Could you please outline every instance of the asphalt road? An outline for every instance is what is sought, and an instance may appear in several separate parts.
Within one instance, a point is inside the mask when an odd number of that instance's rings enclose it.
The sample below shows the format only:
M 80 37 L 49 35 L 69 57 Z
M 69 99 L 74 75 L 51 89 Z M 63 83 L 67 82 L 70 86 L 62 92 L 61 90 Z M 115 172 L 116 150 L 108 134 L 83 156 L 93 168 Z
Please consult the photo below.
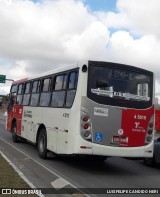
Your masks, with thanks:
M 116 157 L 112 157 L 108 158 L 105 162 L 100 162 L 88 160 L 82 157 L 78 158 L 64 157 L 56 158 L 56 160 L 51 152 L 47 160 L 40 159 L 37 153 L 36 147 L 27 142 L 13 143 L 11 138 L 11 134 L 5 130 L 5 121 L 2 116 L 0 119 L 0 150 L 14 163 L 32 183 L 38 188 L 52 188 L 56 187 L 63 188 L 70 188 L 72 191 L 72 188 L 85 188 L 86 193 L 92 193 L 86 195 L 91 196 L 124 196 L 124 194 L 106 194 L 107 190 L 111 188 L 114 189 L 118 188 L 123 189 L 133 188 L 134 189 L 160 189 L 160 167 L 158 166 L 153 168 L 145 166 L 142 161 L 138 160 L 130 160 L 122 158 Z M 125 194 L 125 196 L 144 196 L 144 194 Z M 76 189 L 70 194 L 64 196 L 75 196 L 73 193 L 79 193 Z M 145 196 L 160 196 L 160 194 L 145 194 Z M 54 194 L 48 196 L 56 196 L 56 191 L 55 193 L 51 190 Z M 60 196 L 65 194 L 63 194 L 59 195 Z

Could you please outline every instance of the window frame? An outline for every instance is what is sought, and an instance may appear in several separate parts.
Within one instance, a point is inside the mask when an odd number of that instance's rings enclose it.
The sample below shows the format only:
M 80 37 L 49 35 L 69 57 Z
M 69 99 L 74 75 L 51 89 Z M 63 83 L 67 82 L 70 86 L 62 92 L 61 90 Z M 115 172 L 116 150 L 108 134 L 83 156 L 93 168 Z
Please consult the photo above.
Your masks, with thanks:
M 79 69 L 80 68 L 76 68 L 76 69 L 69 70 L 59 73 L 58 73 L 53 76 L 53 82 L 52 86 L 53 86 L 52 90 L 51 95 L 50 107 L 55 108 L 68 108 L 68 109 L 72 107 L 74 102 L 77 90 L 78 83 Z M 56 92 L 64 92 L 62 91 L 66 92 L 64 94 L 64 101 L 62 106 L 54 106 L 52 105 L 53 93 Z M 55 89 L 56 78 L 59 76 L 61 76 L 62 75 L 66 75 L 66 82 L 65 87 L 64 89 L 65 77 L 64 78 L 63 85 L 62 83 L 62 88 L 60 89 Z M 73 101 L 71 106 L 67 107 L 69 106 L 66 106 L 67 94 L 69 91 L 72 91 L 75 90 L 75 93 Z M 76 72 L 74 73 L 76 73 L 76 77 L 74 83 L 75 83 L 74 88 L 70 88 L 69 90 L 69 79 L 72 73 Z
M 23 101 L 24 93 L 24 87 L 25 83 L 21 83 L 17 84 L 17 94 L 16 101 L 16 105 L 22 105 Z M 19 102 L 18 104 L 17 99 L 20 94 L 22 96 L 20 104 Z M 21 86 L 22 84 L 21 93 L 19 93 L 19 86 Z
M 24 84 L 23 97 L 21 105 L 25 106 L 29 106 L 31 97 L 31 93 L 32 81 L 26 81 Z M 25 95 L 29 95 L 29 97 L 28 104 L 24 104 L 24 101 Z M 25 94 L 26 89 L 26 85 L 29 84 L 30 83 L 29 91 L 26 93 Z
M 153 104 L 153 91 L 151 88 L 150 97 L 150 101 L 144 102 L 143 101 L 129 100 L 119 99 L 107 97 L 97 95 L 91 92 L 91 78 L 92 78 L 91 74 L 91 70 L 95 67 L 99 66 L 100 67 L 107 67 L 117 69 L 122 69 L 126 71 L 134 72 L 146 75 L 150 77 L 150 86 L 152 89 L 153 85 L 153 72 L 139 68 L 128 65 L 114 63 L 106 62 L 95 62 L 89 61 L 88 72 L 87 92 L 87 97 L 94 102 L 105 105 L 113 106 L 130 108 L 141 109 L 145 109 L 150 108 Z
M 37 106 L 42 107 L 49 107 L 50 106 L 51 98 L 52 89 L 53 79 L 52 75 L 48 75 L 50 76 L 45 76 L 41 78 L 40 90 L 39 99 Z M 41 95 L 44 93 L 50 93 L 48 104 L 49 105 L 41 105 Z M 43 86 L 44 82 L 44 80 L 48 79 L 49 79 L 48 90 L 49 91 L 44 90 L 46 91 L 43 91 L 44 84 Z
M 41 85 L 42 81 L 40 77 L 39 79 L 36 79 L 32 81 L 31 94 L 30 99 L 30 103 L 28 104 L 32 107 L 37 107 L 39 103 L 41 89 Z M 32 95 L 34 95 L 37 94 L 38 96 L 38 100 L 36 105 L 31 105 L 32 97 Z M 36 92 L 33 92 L 33 86 L 34 82 L 38 82 L 36 89 Z
M 68 82 L 66 91 L 65 106 L 67 108 L 71 108 L 73 105 L 75 98 L 77 90 L 78 83 L 79 71 L 78 69 L 74 69 L 76 70 L 71 70 L 68 74 Z M 72 91 L 75 91 L 73 100 L 71 105 L 70 106 L 66 106 L 68 93 Z M 69 82 L 70 78 L 70 77 L 72 73 L 75 73 L 76 75 L 74 81 L 74 88 L 69 88 L 69 86 L 70 80 Z

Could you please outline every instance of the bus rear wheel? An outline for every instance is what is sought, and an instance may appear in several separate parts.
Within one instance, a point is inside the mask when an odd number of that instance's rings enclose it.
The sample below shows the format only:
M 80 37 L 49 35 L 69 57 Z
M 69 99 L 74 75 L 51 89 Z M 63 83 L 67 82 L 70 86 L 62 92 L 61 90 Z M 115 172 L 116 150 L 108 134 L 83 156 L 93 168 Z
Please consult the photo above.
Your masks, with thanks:
M 47 156 L 47 141 L 46 130 L 45 129 L 41 129 L 39 135 L 38 136 L 37 147 L 39 156 L 43 159 L 45 159 Z
M 12 139 L 14 143 L 17 143 L 18 142 L 18 138 L 17 131 L 16 122 L 13 122 L 11 131 L 12 133 Z

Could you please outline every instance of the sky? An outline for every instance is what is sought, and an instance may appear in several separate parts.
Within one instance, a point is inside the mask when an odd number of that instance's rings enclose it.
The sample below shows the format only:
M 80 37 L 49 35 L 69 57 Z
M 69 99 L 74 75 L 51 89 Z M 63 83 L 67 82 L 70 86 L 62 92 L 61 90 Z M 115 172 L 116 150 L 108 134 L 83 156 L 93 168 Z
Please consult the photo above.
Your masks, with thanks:
M 85 59 L 107 61 L 128 64 L 153 71 L 156 79 L 155 85 L 156 97 L 160 98 L 160 70 L 159 66 L 160 60 L 160 0 L 32 0 L 0 0 L 0 74 L 6 75 L 7 78 L 15 80 L 31 76 L 59 67 L 71 64 Z M 0 94 L 8 94 L 11 82 L 4 84 L 0 84 Z

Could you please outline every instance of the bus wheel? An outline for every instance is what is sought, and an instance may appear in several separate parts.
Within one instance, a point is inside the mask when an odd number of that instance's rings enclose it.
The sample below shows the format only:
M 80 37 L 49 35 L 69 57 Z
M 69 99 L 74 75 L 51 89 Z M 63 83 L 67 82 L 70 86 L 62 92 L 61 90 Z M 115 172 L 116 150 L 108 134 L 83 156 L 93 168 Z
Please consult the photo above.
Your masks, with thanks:
M 12 139 L 14 143 L 17 143 L 18 142 L 18 138 L 17 131 L 16 122 L 13 122 L 11 131 L 12 133 Z
M 45 129 L 41 129 L 39 135 L 38 136 L 37 147 L 39 156 L 43 159 L 45 159 L 47 156 L 47 141 L 46 130 Z

